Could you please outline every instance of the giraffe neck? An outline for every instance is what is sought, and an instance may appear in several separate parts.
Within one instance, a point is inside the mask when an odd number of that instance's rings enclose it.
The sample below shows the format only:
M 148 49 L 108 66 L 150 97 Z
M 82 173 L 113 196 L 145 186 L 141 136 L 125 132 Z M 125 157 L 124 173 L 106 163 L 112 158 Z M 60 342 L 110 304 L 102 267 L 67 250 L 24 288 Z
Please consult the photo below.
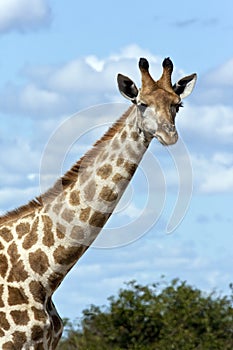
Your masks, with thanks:
M 135 172 L 140 161 L 149 144 L 145 139 L 144 134 L 140 132 L 137 122 L 137 108 L 133 106 L 116 122 L 100 140 L 98 140 L 91 150 L 84 155 L 63 177 L 54 187 L 41 197 L 44 207 L 40 214 L 44 216 L 44 222 L 42 226 L 43 234 L 48 236 L 49 231 L 56 232 L 56 236 L 53 247 L 53 256 L 54 262 L 52 270 L 62 278 L 84 252 L 92 243 L 111 215 Z

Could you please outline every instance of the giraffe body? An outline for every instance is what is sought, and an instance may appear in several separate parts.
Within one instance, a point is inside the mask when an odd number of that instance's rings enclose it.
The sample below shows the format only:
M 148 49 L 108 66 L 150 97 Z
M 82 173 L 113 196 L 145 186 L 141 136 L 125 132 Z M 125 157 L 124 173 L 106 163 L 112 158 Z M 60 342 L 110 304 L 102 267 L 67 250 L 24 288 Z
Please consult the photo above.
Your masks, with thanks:
M 177 135 L 174 127 L 169 129 L 169 120 L 166 121 L 165 131 L 166 136 L 159 134 L 159 123 L 150 121 L 153 104 L 148 108 L 142 108 L 139 100 L 135 103 L 82 158 L 48 191 L 28 204 L 0 218 L 0 347 L 4 350 L 22 349 L 27 350 L 54 350 L 62 333 L 62 323 L 52 301 L 52 295 L 68 272 L 94 240 L 110 216 L 119 201 L 157 130 L 158 134 L 157 138 L 163 137 L 162 143 L 168 143 L 169 134 L 171 144 L 177 141 Z M 149 100 L 148 94 L 153 95 L 154 91 L 146 92 L 146 76 L 149 74 L 144 62 L 140 67 L 143 79 L 144 89 L 140 93 L 144 100 Z M 126 77 L 120 76 L 118 80 L 120 90 L 124 95 L 132 100 L 132 84 L 125 89 Z M 180 98 L 175 92 L 168 91 L 170 98 L 175 99 L 179 104 Z M 136 86 L 133 91 L 134 99 L 139 95 Z M 166 93 L 166 89 L 158 92 L 157 97 Z M 159 84 L 155 90 L 162 90 Z M 151 131 L 156 123 L 156 130 Z M 164 68 L 166 78 L 166 69 Z

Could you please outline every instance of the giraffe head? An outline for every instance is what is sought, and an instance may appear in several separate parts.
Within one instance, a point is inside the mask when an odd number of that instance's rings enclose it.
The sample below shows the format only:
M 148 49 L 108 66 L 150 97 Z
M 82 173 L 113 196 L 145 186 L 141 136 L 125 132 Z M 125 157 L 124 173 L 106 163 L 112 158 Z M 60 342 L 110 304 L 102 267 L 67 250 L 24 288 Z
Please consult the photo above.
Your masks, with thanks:
M 117 79 L 119 89 L 122 95 L 133 102 L 137 107 L 137 121 L 139 129 L 142 131 L 147 139 L 155 137 L 164 145 L 172 145 L 178 140 L 178 136 L 175 125 L 175 118 L 177 113 L 182 105 L 181 101 L 191 93 L 194 87 L 197 78 L 196 74 L 189 75 L 181 79 L 173 85 L 171 79 L 173 68 L 173 64 L 170 58 L 165 58 L 163 62 L 163 73 L 159 80 L 155 81 L 151 76 L 149 72 L 149 62 L 144 58 L 140 58 L 139 63 L 139 68 L 141 73 L 142 83 L 141 89 L 138 89 L 134 82 L 129 78 L 119 73 Z

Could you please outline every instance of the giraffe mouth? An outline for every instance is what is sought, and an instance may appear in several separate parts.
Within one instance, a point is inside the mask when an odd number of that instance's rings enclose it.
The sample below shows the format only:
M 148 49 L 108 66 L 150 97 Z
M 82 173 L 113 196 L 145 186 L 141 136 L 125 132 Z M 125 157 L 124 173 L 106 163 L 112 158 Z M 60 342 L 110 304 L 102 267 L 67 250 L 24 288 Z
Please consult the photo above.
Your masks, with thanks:
M 162 145 L 167 146 L 168 146 L 168 145 L 163 138 L 159 135 L 155 134 L 154 136 Z

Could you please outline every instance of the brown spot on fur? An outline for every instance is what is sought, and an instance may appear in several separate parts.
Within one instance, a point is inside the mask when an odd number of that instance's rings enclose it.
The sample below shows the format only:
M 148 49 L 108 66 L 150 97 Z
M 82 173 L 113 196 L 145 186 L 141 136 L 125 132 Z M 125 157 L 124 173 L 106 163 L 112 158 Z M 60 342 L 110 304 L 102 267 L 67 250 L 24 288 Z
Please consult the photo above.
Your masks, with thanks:
M 0 328 L 1 328 L 5 330 L 9 330 L 10 326 L 9 322 L 7 320 L 4 312 L 0 312 Z
M 131 132 L 131 137 L 134 141 L 138 141 L 139 135 L 137 132 Z
M 0 242 L 0 251 L 4 249 L 4 245 Z
M 10 260 L 13 266 L 14 265 L 18 262 L 18 260 L 20 257 L 20 255 L 19 255 L 17 246 L 15 242 L 13 242 L 8 248 L 7 252 L 9 257 L 10 257 Z
M 29 318 L 28 314 L 26 310 L 25 311 L 21 311 L 15 310 L 16 311 L 11 311 L 10 313 L 12 317 L 15 324 L 20 325 L 25 325 L 29 322 Z
M 54 252 L 53 255 L 55 262 L 56 263 L 63 265 L 69 265 L 75 263 L 78 258 L 82 255 L 83 251 L 83 246 L 78 247 L 74 247 L 66 248 L 60 245 Z
M 79 217 L 81 221 L 86 222 L 88 220 L 90 213 L 91 208 L 87 207 L 88 208 L 82 209 L 81 210 Z
M 77 225 L 73 227 L 71 231 L 70 237 L 73 239 L 78 240 L 81 244 L 81 242 L 84 238 L 85 237 L 83 228 L 80 226 Z
M 127 132 L 124 130 L 121 135 L 121 141 L 124 141 L 127 137 Z
M 96 184 L 94 180 L 93 180 L 89 182 L 88 183 L 85 188 L 84 191 L 86 201 L 90 202 L 91 201 L 93 200 L 96 190 Z
M 15 349 L 14 343 L 11 341 L 7 341 L 9 342 L 4 343 L 2 347 L 2 350 L 11 350 Z
M 65 236 L 66 230 L 65 226 L 59 223 L 57 223 L 56 233 L 58 238 L 61 239 L 63 239 Z
M 16 305 L 23 304 L 28 302 L 28 299 L 24 292 L 23 288 L 22 287 L 16 288 L 17 287 L 12 287 L 8 286 L 8 301 L 9 305 Z
M 65 208 L 61 215 L 62 218 L 69 223 L 72 221 L 75 215 L 75 211 L 67 209 L 68 208 Z
M 16 331 L 15 331 L 13 335 L 14 350 L 15 349 L 22 349 L 23 346 L 26 341 L 27 340 L 26 335 L 24 332 Z
M 43 215 L 42 214 L 42 219 L 44 226 L 44 235 L 42 243 L 46 246 L 50 247 L 55 244 L 54 235 L 52 231 L 53 223 L 49 216 Z
M 115 201 L 118 197 L 118 194 L 111 189 L 110 187 L 106 186 L 104 186 L 101 191 L 99 195 L 99 197 L 103 200 L 108 201 L 106 202 L 111 202 Z
M 74 190 L 70 193 L 70 197 L 69 201 L 72 206 L 76 206 L 80 204 L 80 192 L 78 190 Z
M 4 303 L 2 298 L 3 294 L 3 286 L 1 283 L 0 288 L 0 307 L 4 307 Z
M 7 341 L 9 342 L 4 343 L 2 347 L 2 350 L 11 350 L 16 349 L 14 343 L 11 341 Z
M 3 279 L 5 277 L 8 269 L 8 261 L 5 255 L 1 254 L 0 255 L 0 275 Z
M 4 337 L 5 336 L 5 332 L 0 328 L 0 338 Z
M 47 318 L 45 313 L 44 310 L 38 309 L 33 306 L 32 308 L 31 308 L 34 314 L 34 316 L 35 320 L 36 320 L 40 321 L 45 322 Z
M 31 335 L 31 339 L 34 341 L 38 341 L 42 339 L 43 339 L 44 332 L 43 328 L 39 327 L 41 326 L 36 325 L 32 327 Z
M 13 264 L 13 265 L 10 272 L 7 281 L 9 282 L 11 282 L 18 281 L 16 282 L 25 281 L 29 276 L 28 272 L 24 269 L 24 264 L 22 260 L 18 261 L 16 262 L 18 263 Z
M 18 259 L 20 258 L 20 256 L 18 252 L 18 249 L 16 243 L 13 242 L 8 248 L 7 252 L 10 257 L 11 263 L 11 269 L 9 273 L 7 281 L 10 282 L 11 282 L 18 281 L 16 282 L 24 281 L 29 277 L 28 272 L 25 270 L 23 261 Z
M 117 166 L 121 167 L 120 166 L 124 163 L 124 158 L 120 157 L 117 159 Z
M 131 179 L 131 177 L 135 172 L 137 168 L 137 164 L 133 163 L 129 161 L 126 161 L 124 164 L 125 171 L 126 170 L 129 174 Z
M 46 295 L 45 289 L 44 288 L 40 282 L 32 281 L 31 283 L 30 281 L 29 288 L 31 293 L 35 301 L 40 302 L 38 303 L 43 303 Z
M 49 266 L 49 263 L 48 258 L 44 252 L 40 249 L 38 249 L 38 250 L 34 252 L 29 254 L 29 262 L 32 269 L 34 271 L 40 275 L 42 276 L 47 270 Z
M 39 219 L 37 217 L 36 219 L 33 223 L 32 227 L 30 231 L 26 236 L 23 242 L 23 248 L 25 249 L 29 249 L 37 242 L 38 238 L 38 234 L 37 232 Z
M 111 213 L 105 213 L 97 212 L 97 211 L 93 213 L 89 221 L 89 223 L 91 226 L 98 227 L 103 227 L 103 226 L 107 220 L 110 214 Z
M 59 203 L 57 204 L 55 204 L 53 208 L 53 212 L 58 215 L 60 214 L 63 204 Z
M 117 173 L 113 176 L 112 181 L 117 184 L 118 183 L 121 181 L 124 181 L 124 183 L 127 179 L 119 173 Z
M 102 179 L 106 179 L 111 175 L 112 171 L 112 165 L 110 164 L 106 164 L 104 165 L 97 170 L 97 175 L 101 177 Z
M 10 242 L 12 239 L 13 241 L 13 236 L 11 232 L 8 228 L 5 227 L 0 230 L 0 235 L 5 241 Z
M 16 226 L 16 231 L 18 235 L 19 238 L 22 238 L 25 234 L 29 233 L 30 229 L 30 224 L 26 222 L 27 223 L 21 223 Z

